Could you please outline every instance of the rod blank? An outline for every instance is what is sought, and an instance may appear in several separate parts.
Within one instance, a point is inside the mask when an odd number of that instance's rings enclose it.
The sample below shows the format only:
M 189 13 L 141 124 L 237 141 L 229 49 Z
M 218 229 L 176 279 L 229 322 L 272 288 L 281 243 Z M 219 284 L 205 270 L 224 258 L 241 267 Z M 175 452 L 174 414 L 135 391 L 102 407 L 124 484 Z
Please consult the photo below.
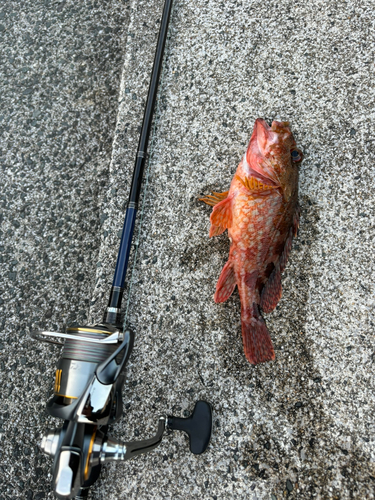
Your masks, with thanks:
M 164 6 L 150 83 L 137 152 L 125 218 L 123 228 L 120 246 L 117 259 L 115 272 L 109 300 L 108 306 L 104 315 L 104 322 L 112 325 L 121 326 L 121 316 L 120 311 L 123 291 L 133 235 L 141 189 L 142 180 L 145 167 L 149 139 L 154 111 L 164 52 L 169 22 L 173 0 L 166 0 Z

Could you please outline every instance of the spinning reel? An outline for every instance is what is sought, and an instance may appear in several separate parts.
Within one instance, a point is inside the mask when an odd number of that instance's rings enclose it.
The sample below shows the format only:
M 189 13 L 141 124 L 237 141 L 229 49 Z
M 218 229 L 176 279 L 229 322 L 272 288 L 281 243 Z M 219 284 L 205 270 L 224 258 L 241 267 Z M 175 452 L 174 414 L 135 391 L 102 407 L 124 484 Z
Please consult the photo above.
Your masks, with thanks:
M 132 348 L 134 336 L 131 330 L 123 331 L 108 324 L 101 324 L 93 326 L 67 328 L 67 334 L 43 331 L 33 334 L 34 338 L 53 337 L 66 338 L 62 354 L 57 366 L 53 397 L 47 402 L 47 411 L 50 415 L 65 420 L 62 428 L 47 432 L 42 436 L 41 449 L 54 459 L 52 484 L 56 497 L 60 499 L 80 499 L 87 498 L 90 487 L 99 476 L 102 464 L 107 462 L 127 460 L 137 455 L 149 452 L 161 443 L 165 428 L 185 431 L 189 437 L 191 453 L 198 454 L 204 452 L 210 440 L 212 425 L 212 414 L 210 404 L 204 401 L 198 401 L 191 416 L 187 418 L 178 418 L 171 416 L 160 418 L 156 434 L 152 438 L 141 441 L 121 442 L 107 435 L 108 425 L 117 421 L 123 415 L 122 390 L 125 379 L 124 369 Z
M 138 148 L 112 288 L 102 324 L 68 328 L 66 333 L 42 331 L 31 334 L 34 338 L 60 345 L 63 349 L 56 371 L 53 397 L 47 403 L 47 412 L 52 416 L 64 420 L 63 427 L 43 434 L 41 449 L 53 459 L 53 475 L 52 486 L 57 499 L 82 499 L 88 497 L 89 488 L 98 479 L 102 464 L 111 461 L 127 460 L 137 455 L 151 451 L 160 444 L 165 428 L 183 431 L 189 435 L 191 453 L 198 454 L 204 452 L 209 443 L 212 427 L 212 412 L 210 404 L 199 400 L 189 418 L 161 417 L 156 434 L 150 439 L 132 442 L 121 442 L 107 435 L 108 426 L 118 420 L 123 414 L 122 390 L 125 379 L 124 369 L 131 352 L 135 334 L 129 329 L 123 329 L 121 318 L 121 304 L 141 186 L 154 107 L 172 4 L 172 0 L 166 0 L 164 8 Z M 64 338 L 63 343 L 50 338 Z

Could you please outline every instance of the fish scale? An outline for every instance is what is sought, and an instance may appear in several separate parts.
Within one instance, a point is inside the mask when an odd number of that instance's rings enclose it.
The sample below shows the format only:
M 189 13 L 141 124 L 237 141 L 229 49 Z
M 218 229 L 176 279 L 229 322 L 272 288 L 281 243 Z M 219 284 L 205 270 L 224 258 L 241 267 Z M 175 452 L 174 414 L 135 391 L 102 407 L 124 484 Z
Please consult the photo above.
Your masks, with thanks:
M 215 302 L 223 302 L 229 298 L 237 285 L 241 302 L 241 321 L 243 345 L 246 357 L 252 365 L 273 360 L 275 355 L 270 335 L 260 311 L 270 312 L 275 308 L 282 295 L 281 273 L 285 267 L 293 239 L 297 232 L 299 221 L 298 190 L 298 164 L 302 159 L 302 153 L 298 150 L 288 122 L 273 122 L 271 127 L 261 118 L 256 120 L 248 148 L 234 176 L 229 191 L 222 193 L 214 193 L 201 200 L 212 206 L 210 237 L 220 235 L 227 229 L 230 242 L 229 258 L 222 271 L 217 284 L 214 298 Z

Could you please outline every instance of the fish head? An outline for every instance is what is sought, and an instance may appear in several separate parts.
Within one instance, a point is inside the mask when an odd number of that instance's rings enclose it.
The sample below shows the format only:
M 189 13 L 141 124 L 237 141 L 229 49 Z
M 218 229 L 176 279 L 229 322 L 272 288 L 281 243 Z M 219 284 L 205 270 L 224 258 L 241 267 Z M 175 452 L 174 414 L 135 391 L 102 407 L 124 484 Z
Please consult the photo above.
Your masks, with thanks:
M 290 197 L 294 188 L 295 180 L 298 179 L 298 170 L 295 165 L 302 160 L 302 153 L 296 146 L 296 142 L 290 129 L 289 122 L 273 121 L 271 126 L 263 119 L 259 118 L 255 121 L 254 128 L 246 154 L 246 162 L 249 168 L 251 174 L 253 172 L 259 177 L 271 181 L 273 185 L 281 187 L 287 201 Z

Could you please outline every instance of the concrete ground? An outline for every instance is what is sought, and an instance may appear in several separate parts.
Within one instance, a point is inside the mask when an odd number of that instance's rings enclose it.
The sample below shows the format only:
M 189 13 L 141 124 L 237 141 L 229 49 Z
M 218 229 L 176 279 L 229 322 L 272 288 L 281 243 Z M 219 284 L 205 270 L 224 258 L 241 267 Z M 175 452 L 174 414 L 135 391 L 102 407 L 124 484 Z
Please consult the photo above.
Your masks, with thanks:
M 92 499 L 283 499 L 375 499 L 374 402 L 374 172 L 374 21 L 372 1 L 294 2 L 287 0 L 263 3 L 249 1 L 175 0 L 153 134 L 142 226 L 136 227 L 137 259 L 132 258 L 126 292 L 126 314 L 137 335 L 124 390 L 125 416 L 110 432 L 123 440 L 141 439 L 155 432 L 158 416 L 166 413 L 183 416 L 199 398 L 208 399 L 214 407 L 214 431 L 210 447 L 203 456 L 190 455 L 183 434 L 166 436 L 158 450 L 123 464 L 106 466 L 92 491 Z M 0 12 L 1 94 L 1 298 L 1 421 L 0 498 L 50 499 L 51 461 L 38 450 L 39 434 L 58 423 L 43 413 L 53 382 L 58 350 L 29 340 L 28 331 L 41 327 L 60 330 L 70 324 L 101 320 L 113 272 L 162 6 L 161 0 L 110 2 L 6 2 Z M 276 349 L 276 361 L 252 368 L 244 358 L 240 335 L 240 306 L 237 291 L 225 305 L 212 302 L 216 282 L 230 247 L 226 235 L 208 239 L 210 209 L 197 201 L 202 194 L 226 190 L 247 144 L 256 118 L 288 120 L 305 157 L 300 169 L 301 226 L 283 277 L 283 297 L 277 309 L 265 317 Z

